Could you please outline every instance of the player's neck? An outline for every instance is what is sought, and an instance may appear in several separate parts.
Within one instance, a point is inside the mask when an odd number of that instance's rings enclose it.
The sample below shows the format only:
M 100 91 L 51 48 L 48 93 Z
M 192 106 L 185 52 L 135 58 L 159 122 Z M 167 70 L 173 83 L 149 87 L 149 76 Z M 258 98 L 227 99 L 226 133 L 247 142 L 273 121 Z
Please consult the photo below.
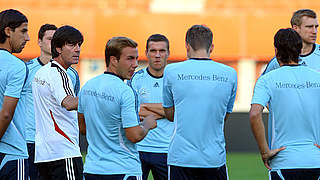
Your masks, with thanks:
M 44 53 L 42 51 L 41 54 L 39 58 L 41 62 L 41 63 L 46 64 L 52 59 L 52 56 Z
M 293 61 L 291 61 L 287 63 L 283 63 L 280 61 L 279 62 L 280 67 L 281 66 L 290 65 L 288 66 L 293 65 L 299 65 L 297 62 Z
M 3 49 L 5 49 L 11 53 L 12 51 L 12 50 L 8 42 L 8 40 L 6 40 L 5 43 L 1 44 L 0 43 L 0 48 Z
M 158 71 L 153 69 L 149 66 L 148 69 L 149 72 L 152 76 L 157 77 L 162 77 L 163 75 L 163 73 L 164 69 L 162 69 Z
M 192 51 L 192 50 L 188 53 L 188 57 L 189 59 L 192 58 L 203 59 L 201 58 L 205 59 L 210 57 L 210 54 L 206 51 L 208 50 L 202 49 L 200 49 L 196 51 Z
M 314 44 L 308 44 L 310 43 L 306 44 L 308 43 L 303 43 L 303 47 L 301 51 L 301 55 L 305 55 L 310 53 L 313 49 Z
M 54 58 L 54 60 L 60 64 L 66 71 L 71 65 L 66 64 L 62 58 L 60 54 L 58 57 Z

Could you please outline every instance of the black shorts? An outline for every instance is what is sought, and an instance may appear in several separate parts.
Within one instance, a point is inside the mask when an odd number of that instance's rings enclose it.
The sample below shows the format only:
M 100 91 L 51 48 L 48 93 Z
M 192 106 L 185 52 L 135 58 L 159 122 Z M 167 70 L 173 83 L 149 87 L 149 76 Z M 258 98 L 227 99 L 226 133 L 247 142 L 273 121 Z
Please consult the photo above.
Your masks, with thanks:
M 143 180 L 147 180 L 150 170 L 151 170 L 154 180 L 167 180 L 168 178 L 168 172 L 167 157 L 167 153 L 161 153 L 143 152 L 139 152 L 139 157 L 140 157 L 143 175 Z
M 283 169 L 276 171 L 270 171 L 269 175 L 271 180 L 318 180 L 320 177 L 320 168 L 312 168 L 310 169 Z
M 140 176 L 127 176 L 124 174 L 105 175 L 98 175 L 94 174 L 84 173 L 85 180 L 142 180 L 142 177 Z
M 76 157 L 72 158 L 68 158 L 54 161 L 39 163 L 35 163 L 38 168 L 40 175 L 40 179 L 43 180 L 83 180 L 83 166 L 82 157 Z
M 34 162 L 35 152 L 35 143 L 27 143 L 28 152 L 29 156 L 28 161 L 29 172 L 29 176 L 30 180 L 38 180 L 39 178 L 39 174 L 38 169 L 35 164 Z
M 24 180 L 28 179 L 28 164 L 27 159 L 20 159 L 16 160 L 12 160 L 7 162 L 4 165 L 0 170 L 0 180 Z M 5 157 L 5 155 L 6 154 L 0 153 L 0 163 L 2 162 Z
M 225 165 L 222 166 L 217 168 L 198 168 L 182 167 L 169 165 L 169 180 L 228 180 L 228 178 L 227 169 Z

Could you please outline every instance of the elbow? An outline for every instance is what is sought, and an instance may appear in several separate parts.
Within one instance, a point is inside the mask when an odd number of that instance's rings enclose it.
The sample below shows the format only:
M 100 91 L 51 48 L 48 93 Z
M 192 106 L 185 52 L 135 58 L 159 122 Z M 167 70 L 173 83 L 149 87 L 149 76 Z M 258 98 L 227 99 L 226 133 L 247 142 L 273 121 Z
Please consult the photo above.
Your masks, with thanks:
M 169 121 L 173 122 L 174 120 L 173 116 L 166 116 L 166 117 Z
M 67 111 L 77 110 L 78 109 L 72 106 L 66 105 L 65 107 Z
M 86 129 L 84 128 L 80 128 L 79 131 L 81 135 L 86 135 Z
M 260 113 L 256 111 L 250 111 L 249 115 L 250 123 L 251 125 L 256 122 L 257 119 L 259 119 L 259 117 L 261 113 Z
M 134 136 L 136 137 L 127 137 L 127 139 L 133 143 L 137 143 L 141 141 L 143 138 L 138 136 Z
M 8 112 L 4 112 L 3 115 L 3 119 L 7 121 L 11 121 L 13 117 L 13 114 L 12 114 Z

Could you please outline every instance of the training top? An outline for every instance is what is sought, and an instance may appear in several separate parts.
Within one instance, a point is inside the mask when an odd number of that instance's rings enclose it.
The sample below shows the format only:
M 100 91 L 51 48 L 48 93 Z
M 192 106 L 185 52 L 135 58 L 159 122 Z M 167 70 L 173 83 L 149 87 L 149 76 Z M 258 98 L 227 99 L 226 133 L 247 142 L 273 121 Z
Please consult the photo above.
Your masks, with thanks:
M 32 82 L 36 73 L 41 67 L 45 65 L 40 61 L 39 57 L 33 59 L 26 63 L 27 64 L 28 72 L 28 77 L 26 81 L 26 84 L 24 89 L 26 90 L 26 98 L 25 107 L 24 107 L 26 112 L 24 116 L 24 117 L 26 121 L 26 139 L 28 143 L 34 143 L 35 141 L 35 127 L 34 108 L 32 92 Z M 74 68 L 70 67 L 67 70 L 67 74 L 68 74 L 72 82 L 73 88 L 76 95 L 77 95 L 79 91 L 80 83 L 79 77 L 77 72 Z
M 0 109 L 2 109 L 3 101 L 5 96 L 16 98 L 22 98 L 21 94 L 26 79 L 27 73 L 27 69 L 25 63 L 21 60 L 11 54 L 11 53 L 4 49 L 0 49 Z M 0 152 L 6 154 L 5 158 L 0 165 L 0 170 L 7 161 L 28 158 L 28 154 L 27 149 L 25 138 L 25 126 L 23 106 L 22 101 L 19 100 L 16 107 L 14 115 L 5 133 L 0 141 Z
M 318 44 L 314 44 L 313 47 L 312 51 L 308 54 L 304 55 L 300 55 L 300 59 L 299 64 L 310 67 L 311 68 L 315 70 L 320 72 L 320 45 Z M 276 57 L 274 57 L 268 64 L 266 68 L 262 74 L 263 75 L 271 71 L 280 67 L 280 66 L 278 62 Z
M 313 144 L 315 143 L 320 144 L 320 133 L 319 129 L 320 125 L 320 73 L 313 70 L 307 67 L 299 65 L 301 66 L 284 66 L 270 72 L 260 77 L 256 83 L 251 104 L 259 104 L 263 106 L 269 105 L 272 113 L 271 126 L 268 127 L 270 133 L 268 135 L 270 140 L 269 147 L 271 150 L 285 146 L 287 148 L 280 152 L 272 159 L 270 164 L 272 169 L 286 169 L 309 168 L 320 168 L 320 161 L 316 160 L 320 158 L 320 150 Z
M 86 173 L 103 175 L 120 174 L 124 174 L 132 176 L 141 176 L 142 174 L 140 161 L 138 152 L 135 144 L 128 140 L 125 133 L 125 128 L 134 127 L 139 125 L 139 122 L 136 111 L 137 106 L 133 89 L 128 86 L 119 76 L 109 72 L 108 71 L 89 80 L 81 89 L 79 96 L 79 101 L 78 112 L 84 114 L 86 126 L 86 135 L 88 143 L 88 150 L 84 167 L 84 172 Z
M 300 55 L 299 65 L 300 64 L 304 66 L 307 66 L 317 71 L 320 71 L 320 45 L 318 44 L 314 44 L 313 47 L 312 51 L 308 54 L 304 55 Z M 263 75 L 271 71 L 280 67 L 280 66 L 275 56 L 268 64 L 266 68 L 262 74 Z M 271 123 L 273 118 L 272 115 L 273 114 L 269 108 L 268 125 L 268 126 L 272 126 L 272 124 Z M 268 139 L 268 143 L 270 144 L 271 143 L 271 139 Z M 268 134 L 270 134 L 273 132 L 269 132 L 268 130 Z
M 137 93 L 141 104 L 146 103 L 162 103 L 163 99 L 162 97 L 163 81 L 163 76 L 159 77 L 154 77 L 149 71 L 147 67 L 136 72 L 128 83 Z M 138 151 L 158 153 L 167 153 L 171 138 L 174 128 L 174 123 L 167 120 L 168 119 L 163 118 L 157 120 L 157 128 L 151 130 L 143 140 L 137 143 L 137 147 Z
M 36 124 L 35 147 L 35 162 L 45 162 L 81 156 L 79 145 L 79 132 L 77 115 L 77 111 L 68 111 L 62 106 L 62 102 L 65 97 L 69 95 L 74 96 L 71 80 L 66 71 L 57 61 L 52 61 L 39 69 L 35 75 L 32 84 L 32 90 L 34 102 L 34 112 Z
M 175 129 L 171 143 L 169 147 L 168 158 L 168 164 L 177 166 L 188 167 L 209 168 L 220 167 L 226 163 L 226 155 L 224 133 L 224 119 L 227 113 L 231 113 L 236 95 L 237 81 L 237 75 L 235 70 L 228 66 L 215 62 L 210 59 L 190 59 L 183 62 L 170 64 L 164 69 L 163 102 L 164 108 L 175 107 L 174 115 Z

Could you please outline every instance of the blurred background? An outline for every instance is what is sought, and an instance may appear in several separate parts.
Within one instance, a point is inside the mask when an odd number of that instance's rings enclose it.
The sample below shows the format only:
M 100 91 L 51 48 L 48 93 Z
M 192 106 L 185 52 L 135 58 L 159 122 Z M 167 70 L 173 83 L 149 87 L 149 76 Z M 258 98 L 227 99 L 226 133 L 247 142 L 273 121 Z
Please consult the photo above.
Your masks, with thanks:
M 248 114 L 252 94 L 255 82 L 269 61 L 274 56 L 273 37 L 278 29 L 290 27 L 290 19 L 294 11 L 304 8 L 313 9 L 319 16 L 320 12 L 320 1 L 316 0 L 12 0 L 8 1 L 0 0 L 0 10 L 11 8 L 18 9 L 28 17 L 29 21 L 30 40 L 21 54 L 16 55 L 26 61 L 39 56 L 40 50 L 37 44 L 37 34 L 40 26 L 46 23 L 56 24 L 56 26 L 71 25 L 80 30 L 84 36 L 84 42 L 81 48 L 81 58 L 79 64 L 75 67 L 79 73 L 82 86 L 89 79 L 105 71 L 104 50 L 107 40 L 114 36 L 127 36 L 138 42 L 139 56 L 139 68 L 146 66 L 145 47 L 146 40 L 151 34 L 160 33 L 168 37 L 170 44 L 170 53 L 169 62 L 178 62 L 186 59 L 185 44 L 185 34 L 188 28 L 195 24 L 204 24 L 212 30 L 214 35 L 214 50 L 211 56 L 214 60 L 228 65 L 236 69 L 238 76 L 238 91 L 233 113 L 226 124 L 227 151 L 232 152 L 257 152 L 257 148 L 250 129 Z M 264 113 L 264 120 L 267 120 L 267 113 Z M 259 167 L 263 163 L 259 162 Z

